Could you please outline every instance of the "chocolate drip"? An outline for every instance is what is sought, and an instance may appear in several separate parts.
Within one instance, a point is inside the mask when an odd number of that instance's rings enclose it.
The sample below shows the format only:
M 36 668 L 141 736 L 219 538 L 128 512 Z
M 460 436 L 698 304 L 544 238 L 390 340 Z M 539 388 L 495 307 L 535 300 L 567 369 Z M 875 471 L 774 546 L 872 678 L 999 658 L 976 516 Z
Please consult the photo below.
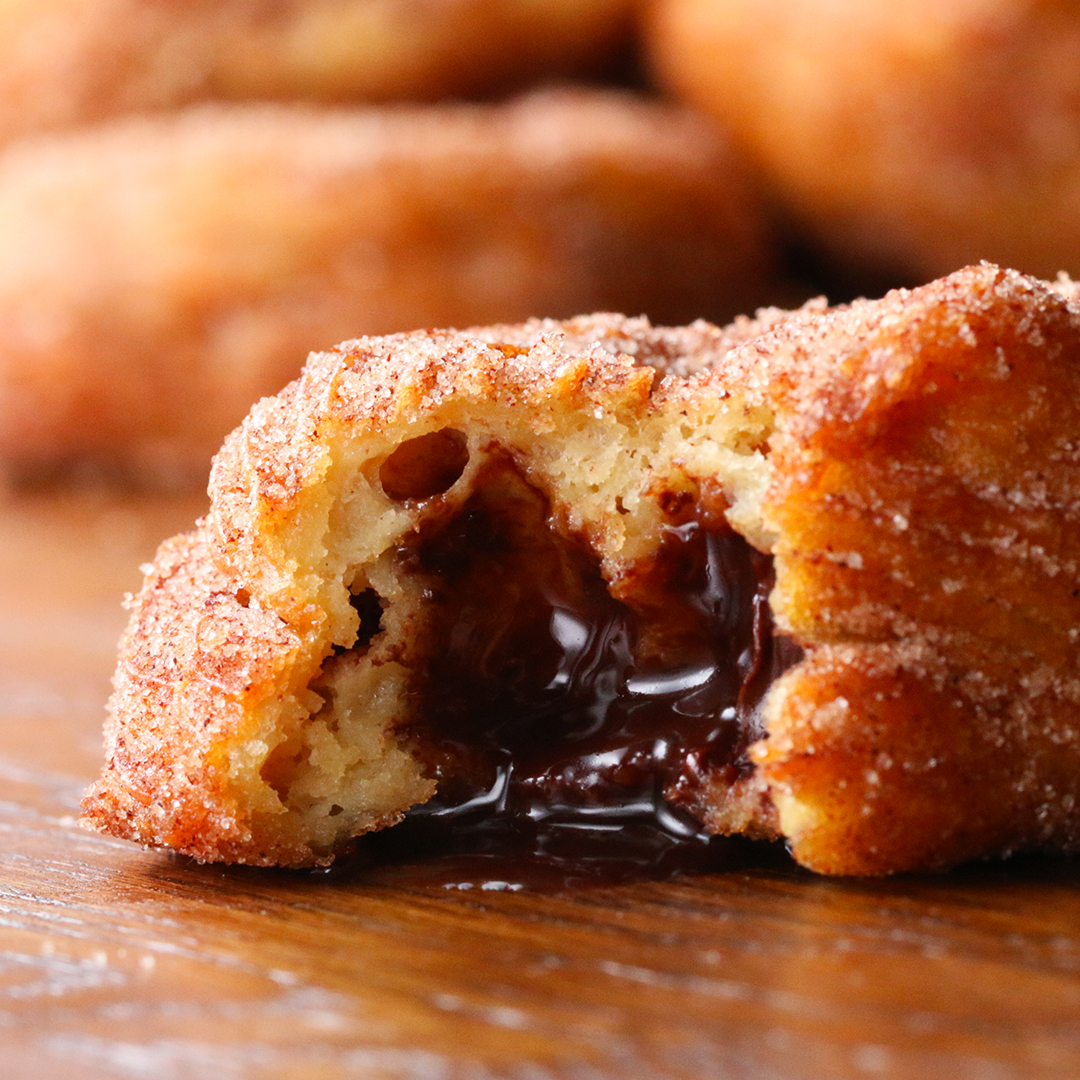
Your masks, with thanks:
M 767 597 L 773 582 L 771 559 L 753 549 L 723 521 L 686 520 L 668 528 L 657 558 L 609 588 L 591 554 L 548 528 L 544 501 L 508 469 L 500 481 L 472 498 L 462 515 L 401 557 L 428 580 L 442 630 L 420 690 L 416 750 L 438 781 L 437 794 L 387 834 L 386 842 L 407 850 L 533 860 L 578 873 L 621 876 L 628 870 L 658 872 L 705 864 L 718 843 L 700 825 L 701 803 L 710 782 L 732 783 L 749 771 L 746 748 L 760 734 L 759 705 L 773 678 L 799 655 L 795 646 L 774 637 Z

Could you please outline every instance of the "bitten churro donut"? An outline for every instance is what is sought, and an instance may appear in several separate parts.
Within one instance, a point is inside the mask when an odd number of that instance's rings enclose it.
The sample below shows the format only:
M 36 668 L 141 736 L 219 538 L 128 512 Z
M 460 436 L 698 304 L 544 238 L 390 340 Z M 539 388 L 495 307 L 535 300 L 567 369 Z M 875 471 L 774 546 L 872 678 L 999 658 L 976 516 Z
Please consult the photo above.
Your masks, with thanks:
M 711 313 L 724 319 L 763 297 L 769 259 L 756 196 L 738 161 L 697 117 L 676 107 L 646 103 L 618 92 L 544 91 L 510 103 L 333 110 L 278 106 L 207 107 L 172 117 L 128 121 L 83 134 L 46 138 L 11 149 L 0 160 L 0 462 L 17 477 L 66 470 L 74 462 L 146 477 L 205 476 L 211 455 L 253 402 L 296 376 L 308 351 L 360 333 L 385 333 L 409 328 L 516 321 L 540 312 L 564 318 L 583 310 L 628 310 L 672 323 Z
M 361 100 L 426 99 L 501 91 L 546 76 L 601 70 L 628 36 L 632 0 L 302 0 L 185 0 L 181 3 L 157 3 L 146 0 L 8 0 L 0 5 L 0 144 L 26 132 L 79 126 L 127 113 L 171 109 L 198 101 L 254 99 L 341 102 Z
M 1069 0 L 976 0 L 890 4 L 827 0 L 655 0 L 646 39 L 659 82 L 714 114 L 732 130 L 808 238 L 838 259 L 912 280 L 924 279 L 987 258 L 1044 277 L 1080 269 L 1080 9 Z
M 915 290 L 830 311 L 819 304 L 718 330 L 705 324 L 669 331 L 612 316 L 459 334 L 425 333 L 359 340 L 311 359 L 301 379 L 258 405 L 225 445 L 211 476 L 211 511 L 195 532 L 165 543 L 148 575 L 122 645 L 103 776 L 84 801 L 90 825 L 204 859 L 303 865 L 328 861 L 356 835 L 419 814 L 553 835 L 563 825 L 639 823 L 644 808 L 672 834 L 731 833 L 786 838 L 798 860 L 823 873 L 883 874 L 1031 847 L 1072 851 L 1080 841 L 1080 579 L 1080 309 L 1041 282 L 985 264 Z

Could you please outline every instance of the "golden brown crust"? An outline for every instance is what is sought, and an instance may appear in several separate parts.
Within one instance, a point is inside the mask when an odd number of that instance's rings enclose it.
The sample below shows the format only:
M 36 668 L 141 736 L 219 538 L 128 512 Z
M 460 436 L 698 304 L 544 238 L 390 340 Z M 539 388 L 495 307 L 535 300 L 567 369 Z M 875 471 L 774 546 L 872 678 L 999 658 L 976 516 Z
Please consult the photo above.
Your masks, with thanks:
M 132 603 L 132 624 L 120 648 L 124 659 L 115 678 L 115 700 L 126 710 L 139 709 L 145 723 L 126 726 L 115 742 L 105 777 L 99 787 L 95 812 L 130 836 L 210 857 L 216 852 L 226 859 L 234 852 L 238 817 L 244 816 L 227 784 L 227 766 L 220 751 L 247 725 L 242 702 L 276 680 L 275 667 L 297 649 L 296 637 L 274 617 L 234 602 L 238 587 L 207 558 L 205 542 L 196 534 L 180 535 L 162 545 L 144 589 Z M 113 774 L 124 776 L 122 785 L 109 782 Z
M 440 97 L 492 93 L 542 78 L 600 69 L 628 36 L 632 3 L 627 0 L 574 0 L 556 3 L 514 0 L 186 0 L 182 3 L 147 3 L 142 0 L 38 0 L 6 3 L 0 9 L 0 143 L 27 132 L 85 125 L 126 113 L 170 110 L 199 101 L 252 99 L 339 102 L 406 98 L 432 100 Z
M 767 263 L 759 207 L 737 160 L 700 119 L 682 110 L 614 92 L 542 92 L 513 103 L 346 111 L 301 107 L 209 107 L 177 116 L 140 120 L 25 145 L 0 157 L 0 385 L 0 460 L 15 477 L 66 470 L 74 461 L 153 480 L 204 477 L 212 453 L 251 404 L 297 374 L 308 351 L 362 333 L 525 319 L 539 312 L 563 318 L 584 310 L 627 310 L 678 323 L 702 314 L 725 319 L 755 300 Z
M 973 0 L 961 3 L 876 4 L 828 0 L 658 0 L 645 38 L 659 83 L 723 120 L 755 161 L 797 225 L 820 249 L 844 260 L 891 274 L 891 280 L 919 281 L 986 258 L 1050 279 L 1061 269 L 1080 273 L 1080 147 L 1075 134 L 1080 124 L 1080 12 L 1071 0 Z
M 785 391 L 772 456 L 773 481 L 762 511 L 776 536 L 777 591 L 772 604 L 780 620 L 810 647 L 810 659 L 786 680 L 770 702 L 770 738 L 758 748 L 759 771 L 779 804 L 781 828 L 801 861 L 823 871 L 866 873 L 945 865 L 982 854 L 1034 846 L 1070 850 L 1080 841 L 1080 750 L 1075 626 L 1080 625 L 1080 408 L 1080 312 L 1040 282 L 984 264 L 907 293 L 779 328 L 772 347 L 781 371 L 817 371 Z
M 586 543 L 614 594 L 625 596 L 659 549 L 675 495 L 727 520 L 775 558 L 774 615 L 806 652 L 765 699 L 766 737 L 751 748 L 751 776 L 714 775 L 700 811 L 713 831 L 785 836 L 798 860 L 821 872 L 875 874 L 951 865 L 964 859 L 1026 848 L 1070 851 L 1080 845 L 1080 688 L 1076 626 L 1080 624 L 1080 309 L 1056 287 L 984 263 L 918 289 L 827 311 L 821 304 L 720 330 L 705 324 L 669 331 L 610 315 L 457 334 L 436 332 L 358 340 L 310 361 L 301 380 L 259 405 L 227 442 L 213 469 L 211 512 L 196 537 L 166 545 L 139 600 L 123 647 L 109 735 L 110 766 L 86 802 L 90 823 L 148 843 L 175 845 L 200 858 L 299 864 L 328 860 L 351 835 L 392 820 L 432 786 L 395 736 L 410 722 L 408 681 L 424 668 L 433 608 L 398 556 L 430 522 L 451 519 L 490 474 L 487 462 L 508 459 L 549 508 L 554 530 Z M 379 598 L 383 622 L 368 644 L 356 644 L 361 623 L 349 596 L 365 591 Z
M 309 646 L 295 628 L 251 601 L 243 587 L 210 560 L 204 535 L 198 530 L 163 543 L 140 594 L 131 601 L 132 617 L 122 642 L 111 707 L 113 719 L 106 732 L 109 751 L 106 771 L 86 801 L 86 814 L 117 835 L 180 851 L 201 860 L 296 866 L 325 860 L 326 851 L 315 852 L 286 828 L 274 828 L 281 809 L 269 774 L 265 783 L 237 783 L 237 777 L 261 766 L 282 725 L 316 711 L 323 702 L 307 687 L 313 676 Z M 356 833 L 394 823 L 404 807 L 431 796 L 431 787 L 393 747 L 380 745 L 372 756 L 394 787 L 395 807 L 377 806 L 356 823 Z
M 431 785 L 397 747 L 392 733 L 408 720 L 402 681 L 424 646 L 423 597 L 392 568 L 392 552 L 428 517 L 460 508 L 492 454 L 509 454 L 547 499 L 564 532 L 586 538 L 610 577 L 657 547 L 665 522 L 660 497 L 673 486 L 690 488 L 726 462 L 737 470 L 726 487 L 734 503 L 741 487 L 754 496 L 763 457 L 737 440 L 754 418 L 727 414 L 724 391 L 690 393 L 688 380 L 661 371 L 700 367 L 755 331 L 746 320 L 725 331 L 703 324 L 681 330 L 654 330 L 644 321 L 605 315 L 558 324 L 543 322 L 476 333 L 428 332 L 362 339 L 310 359 L 302 378 L 255 408 L 218 455 L 211 480 L 212 510 L 197 534 L 165 545 L 135 606 L 121 656 L 107 737 L 108 768 L 85 802 L 88 821 L 125 837 L 177 848 L 199 858 L 299 865 L 328 860 L 351 836 L 386 822 L 429 794 Z M 380 480 L 382 466 L 401 442 L 448 429 L 467 433 L 470 461 L 461 479 L 429 499 L 391 498 Z M 357 665 L 325 682 L 327 657 L 357 640 L 358 621 L 349 594 L 375 588 L 384 602 L 383 631 Z M 358 791 L 354 807 L 341 795 L 323 799 L 307 762 L 321 755 Z M 337 677 L 358 680 L 372 716 L 355 724 L 337 683 Z M 387 760 L 399 771 L 394 792 L 372 796 L 371 785 Z M 332 744 L 327 732 L 351 727 L 363 753 Z M 328 686 L 313 700 L 311 686 Z

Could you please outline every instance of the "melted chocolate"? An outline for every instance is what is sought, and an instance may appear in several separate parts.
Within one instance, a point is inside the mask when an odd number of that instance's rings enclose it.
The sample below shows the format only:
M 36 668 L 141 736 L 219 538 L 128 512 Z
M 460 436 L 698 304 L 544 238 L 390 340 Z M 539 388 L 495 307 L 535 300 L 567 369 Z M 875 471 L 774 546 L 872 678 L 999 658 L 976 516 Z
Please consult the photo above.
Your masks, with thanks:
M 553 866 L 573 876 L 627 877 L 704 868 L 732 844 L 707 835 L 699 824 L 705 787 L 711 779 L 735 781 L 750 770 L 745 749 L 760 733 L 759 706 L 771 681 L 799 655 L 796 647 L 774 636 L 767 598 L 773 582 L 771 559 L 757 552 L 723 522 L 688 520 L 670 526 L 656 559 L 608 589 L 592 556 L 548 528 L 546 504 L 507 466 L 470 501 L 461 515 L 400 556 L 406 569 L 425 576 L 443 629 L 419 692 L 416 750 L 439 784 L 435 797 L 376 842 L 409 854 L 499 861 L 473 865 L 471 877 L 511 879 L 520 876 L 522 861 Z

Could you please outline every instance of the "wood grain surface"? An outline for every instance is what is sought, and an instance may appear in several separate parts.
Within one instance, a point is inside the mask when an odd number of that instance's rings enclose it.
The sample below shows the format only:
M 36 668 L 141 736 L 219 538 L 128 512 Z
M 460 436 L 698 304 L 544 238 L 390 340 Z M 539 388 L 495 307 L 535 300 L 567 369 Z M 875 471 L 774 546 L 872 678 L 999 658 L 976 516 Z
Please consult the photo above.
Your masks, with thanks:
M 202 506 L 194 500 L 119 501 L 89 494 L 10 501 L 0 521 L 0 1078 L 269 1078 L 418 1078 L 729 1078 L 938 1077 L 963 1080 L 1080 1076 L 1080 866 L 1072 862 L 1029 859 L 969 867 L 948 875 L 875 881 L 816 879 L 767 850 L 724 873 L 668 881 L 545 891 L 452 890 L 421 875 L 293 874 L 205 867 L 82 831 L 75 822 L 81 790 L 99 768 L 101 719 L 123 614 L 120 602 L 159 539 L 191 522 Z

